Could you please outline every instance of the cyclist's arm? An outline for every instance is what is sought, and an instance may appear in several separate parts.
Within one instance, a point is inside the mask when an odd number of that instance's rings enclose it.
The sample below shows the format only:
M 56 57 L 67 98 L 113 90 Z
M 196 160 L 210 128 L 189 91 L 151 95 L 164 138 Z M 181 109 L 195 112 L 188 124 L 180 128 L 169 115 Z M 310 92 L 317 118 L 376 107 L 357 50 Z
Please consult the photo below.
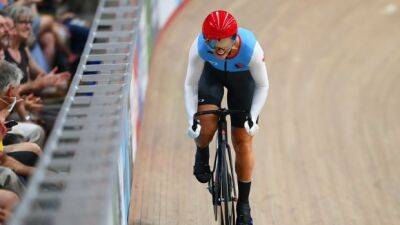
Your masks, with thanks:
M 192 45 L 190 49 L 188 60 L 188 65 L 184 88 L 185 94 L 185 103 L 186 109 L 188 116 L 189 124 L 192 124 L 193 120 L 193 115 L 197 112 L 198 98 L 198 86 L 201 75 L 204 65 L 204 60 L 199 56 L 197 46 L 197 38 Z
M 264 60 L 264 53 L 259 43 L 257 42 L 249 65 L 250 67 L 250 71 L 255 82 L 256 86 L 251 107 L 251 111 L 250 111 L 252 119 L 255 121 L 258 117 L 264 105 L 268 95 L 269 84 L 266 66 Z

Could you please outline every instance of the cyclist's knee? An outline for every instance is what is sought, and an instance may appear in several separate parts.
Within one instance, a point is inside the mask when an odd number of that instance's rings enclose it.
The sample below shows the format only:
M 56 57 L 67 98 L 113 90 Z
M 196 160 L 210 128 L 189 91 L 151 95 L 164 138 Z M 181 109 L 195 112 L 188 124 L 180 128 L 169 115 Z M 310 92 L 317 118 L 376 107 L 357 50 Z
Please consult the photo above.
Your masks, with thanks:
M 197 145 L 200 147 L 206 147 L 212 140 L 217 129 L 217 123 L 218 119 L 216 115 L 210 115 L 212 114 L 208 115 L 204 115 L 199 117 L 201 128 L 200 136 L 197 141 Z M 217 109 L 218 107 L 214 105 L 199 105 L 198 111 L 213 110 Z
M 213 131 L 214 133 L 217 128 L 217 124 L 218 118 L 216 115 L 210 114 L 206 114 L 208 115 L 203 115 L 198 118 L 202 127 L 202 130 L 207 133 L 211 132 Z M 214 110 L 218 109 L 218 107 L 214 105 L 199 105 L 198 111 L 201 112 L 201 111 Z
M 252 137 L 249 135 L 247 133 L 244 128 L 233 128 L 232 131 L 232 142 L 234 146 L 236 151 L 240 151 L 242 152 L 247 151 L 251 151 L 252 147 Z
M 238 154 L 246 154 L 251 152 L 252 150 L 252 143 L 248 141 L 238 141 L 234 143 L 233 144 L 235 148 L 235 152 Z
M 202 126 L 201 129 L 201 135 L 209 136 L 213 136 L 217 129 L 217 126 L 215 122 L 213 121 L 205 121 L 200 125 Z
M 210 125 L 209 126 L 205 124 L 203 124 L 201 129 L 200 136 L 197 142 L 200 148 L 201 147 L 205 147 L 211 142 L 216 131 L 216 126 Z

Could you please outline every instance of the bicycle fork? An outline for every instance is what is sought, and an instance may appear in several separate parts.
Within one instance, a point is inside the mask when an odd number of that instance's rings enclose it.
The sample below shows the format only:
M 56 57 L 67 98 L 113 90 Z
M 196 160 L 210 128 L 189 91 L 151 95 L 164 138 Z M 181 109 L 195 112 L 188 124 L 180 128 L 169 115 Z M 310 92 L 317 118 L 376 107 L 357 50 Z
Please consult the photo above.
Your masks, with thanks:
M 221 175 L 222 167 L 225 167 L 224 170 L 228 170 L 230 167 L 230 170 L 225 172 L 230 173 L 230 178 L 231 186 L 233 190 L 233 193 L 229 193 L 231 199 L 226 200 L 232 200 L 236 202 L 237 200 L 236 179 L 235 181 L 234 173 L 233 160 L 230 147 L 228 144 L 227 123 L 225 119 L 220 119 L 218 122 L 218 129 L 217 148 L 217 152 L 215 156 L 212 174 L 213 177 L 217 176 L 216 181 L 221 181 Z M 220 190 L 220 186 L 219 182 L 214 182 L 214 179 L 211 179 L 208 189 L 211 194 L 213 194 L 213 201 L 214 205 L 220 205 L 221 201 L 224 201 L 224 199 L 220 198 L 221 196 L 219 192 Z

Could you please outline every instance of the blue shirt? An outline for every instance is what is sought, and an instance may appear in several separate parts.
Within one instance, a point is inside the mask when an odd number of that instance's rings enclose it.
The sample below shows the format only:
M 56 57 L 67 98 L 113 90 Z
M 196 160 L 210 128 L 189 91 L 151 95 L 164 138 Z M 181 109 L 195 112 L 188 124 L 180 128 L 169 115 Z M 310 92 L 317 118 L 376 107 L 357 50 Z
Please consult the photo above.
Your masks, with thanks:
M 228 72 L 232 72 L 245 71 L 249 70 L 249 64 L 253 54 L 255 45 L 257 41 L 253 33 L 250 31 L 243 28 L 238 28 L 238 35 L 241 41 L 239 51 L 237 55 L 233 58 L 228 58 L 223 60 L 218 58 L 214 55 L 213 50 L 205 43 L 205 39 L 201 33 L 198 37 L 198 53 L 202 59 L 210 63 L 214 67 L 219 70 L 225 71 L 225 61 L 226 63 L 226 69 Z

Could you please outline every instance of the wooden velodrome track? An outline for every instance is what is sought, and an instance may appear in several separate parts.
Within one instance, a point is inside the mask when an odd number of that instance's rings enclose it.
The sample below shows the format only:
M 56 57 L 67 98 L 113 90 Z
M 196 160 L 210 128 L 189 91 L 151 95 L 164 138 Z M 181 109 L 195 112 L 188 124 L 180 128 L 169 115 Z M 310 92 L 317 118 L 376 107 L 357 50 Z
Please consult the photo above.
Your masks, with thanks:
M 132 208 L 130 225 L 204 225 L 213 224 L 210 196 L 203 185 L 197 183 L 192 175 L 192 167 L 194 156 L 194 143 L 184 135 L 188 124 L 184 108 L 183 89 L 189 46 L 200 31 L 202 21 L 210 10 L 222 8 L 233 12 L 241 26 L 251 29 L 259 39 L 266 54 L 270 83 L 269 98 L 261 116 L 260 132 L 255 138 L 256 164 L 251 197 L 255 225 L 400 225 L 400 15 L 394 5 L 386 7 L 390 0 L 319 0 L 297 1 L 262 0 L 242 1 L 222 0 L 218 1 L 192 0 L 175 19 L 160 40 L 153 57 L 140 144 L 135 164 Z

